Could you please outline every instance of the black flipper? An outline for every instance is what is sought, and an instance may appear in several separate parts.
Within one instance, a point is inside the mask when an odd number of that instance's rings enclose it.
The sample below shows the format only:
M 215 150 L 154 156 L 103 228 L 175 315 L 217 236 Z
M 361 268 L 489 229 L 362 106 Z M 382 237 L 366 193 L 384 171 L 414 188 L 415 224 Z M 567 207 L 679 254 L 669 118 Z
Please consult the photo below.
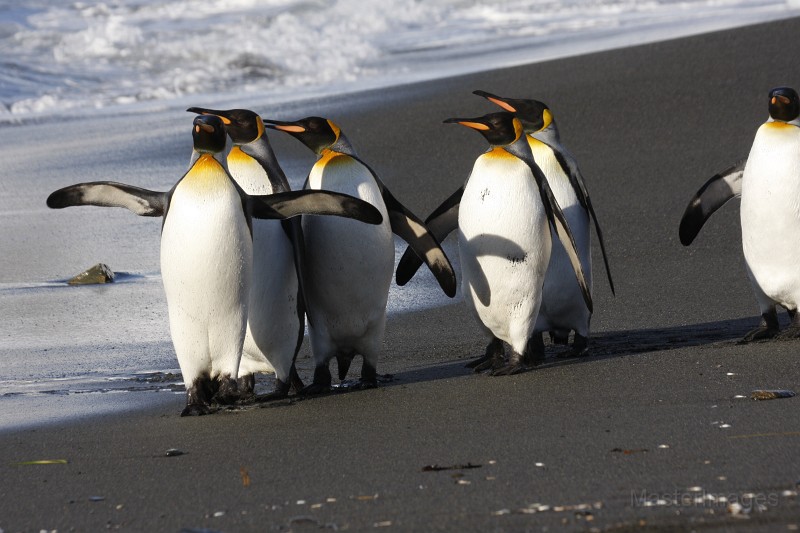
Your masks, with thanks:
M 382 224 L 383 218 L 379 210 L 370 204 L 361 200 L 348 195 L 328 191 L 308 190 L 300 190 L 272 194 L 247 197 L 248 206 L 252 217 L 262 219 L 284 219 L 299 215 L 328 215 L 352 218 L 370 224 Z
M 458 218 L 461 198 L 465 187 L 462 185 L 426 218 L 425 223 L 429 231 L 438 242 L 442 243 L 447 236 L 458 227 Z M 416 273 L 423 261 L 412 248 L 408 247 L 399 261 L 396 273 L 396 281 L 399 286 L 405 285 Z
M 422 221 L 395 198 L 379 178 L 372 168 L 352 153 L 347 153 L 369 170 L 379 187 L 389 215 L 392 231 L 404 240 L 427 265 L 436 278 L 444 293 L 450 297 L 454 297 L 457 289 L 456 277 L 451 264 L 437 240 Z
M 591 293 L 588 287 L 572 233 L 557 201 L 554 196 L 545 176 L 534 160 L 526 138 L 522 137 L 504 149 L 513 155 L 521 159 L 528 164 L 536 180 L 549 223 L 564 246 L 573 268 L 585 302 L 589 311 L 593 312 L 593 306 Z
M 164 216 L 168 203 L 168 193 L 153 191 L 115 182 L 90 182 L 72 185 L 58 190 L 49 195 L 47 199 L 47 206 L 54 209 L 59 209 L 71 206 L 89 205 L 107 207 L 120 207 L 125 208 L 140 216 L 157 217 Z
M 679 230 L 680 241 L 685 246 L 689 246 L 699 233 L 705 223 L 712 214 L 730 200 L 741 196 L 742 180 L 746 158 L 733 166 L 715 175 L 700 188 L 689 203 L 681 219 Z
M 596 215 L 582 175 L 574 160 L 566 158 L 560 150 L 550 146 L 558 162 L 562 169 L 568 177 L 581 205 L 589 214 L 592 218 L 600 247 L 611 292 L 615 295 L 615 290 L 601 228 Z

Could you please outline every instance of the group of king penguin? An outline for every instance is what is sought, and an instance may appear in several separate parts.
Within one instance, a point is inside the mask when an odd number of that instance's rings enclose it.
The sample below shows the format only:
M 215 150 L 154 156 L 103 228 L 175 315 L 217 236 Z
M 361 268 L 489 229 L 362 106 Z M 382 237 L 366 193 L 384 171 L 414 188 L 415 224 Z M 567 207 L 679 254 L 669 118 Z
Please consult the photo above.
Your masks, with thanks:
M 445 119 L 480 133 L 490 148 L 477 158 L 465 182 L 423 221 L 396 199 L 332 120 L 314 116 L 291 122 L 264 119 L 249 109 L 218 110 L 193 107 L 193 150 L 188 170 L 169 191 L 160 192 L 109 181 L 76 184 L 53 192 L 46 201 L 49 208 L 88 205 L 125 208 L 141 216 L 162 217 L 161 268 L 172 339 L 188 394 L 182 416 L 212 413 L 212 406 L 284 398 L 293 390 L 307 396 L 331 390 L 330 360 L 336 358 L 340 379 L 345 380 L 354 356 L 363 357 L 360 379 L 352 388 L 377 387 L 377 364 L 385 327 L 388 293 L 394 269 L 393 233 L 409 244 L 395 270 L 397 285 L 405 285 L 425 262 L 445 294 L 453 298 L 457 291 L 456 275 L 440 244 L 452 232 L 457 230 L 462 296 L 489 341 L 484 355 L 466 365 L 494 376 L 515 374 L 539 365 L 545 358 L 544 332 L 557 344 L 573 343 L 563 356 L 586 356 L 593 308 L 590 225 L 594 224 L 612 294 L 614 289 L 602 233 L 578 164 L 561 142 L 553 114 L 546 104 L 536 100 L 508 98 L 481 91 L 473 92 L 503 109 L 480 117 Z M 708 181 L 689 203 L 680 226 L 681 242 L 689 246 L 713 211 L 733 197 L 742 196 L 743 247 L 750 277 L 762 312 L 762 324 L 744 340 L 800 335 L 800 269 L 800 208 L 800 100 L 793 89 L 782 87 L 770 91 L 769 120 L 759 129 L 749 157 Z M 301 191 L 292 191 L 264 132 L 268 129 L 289 133 L 318 155 Z M 294 366 L 307 323 L 314 366 L 313 382 L 305 386 Z M 276 386 L 270 394 L 255 395 L 255 373 L 275 372 Z M 793 322 L 789 329 L 780 333 L 775 305 L 786 307 Z

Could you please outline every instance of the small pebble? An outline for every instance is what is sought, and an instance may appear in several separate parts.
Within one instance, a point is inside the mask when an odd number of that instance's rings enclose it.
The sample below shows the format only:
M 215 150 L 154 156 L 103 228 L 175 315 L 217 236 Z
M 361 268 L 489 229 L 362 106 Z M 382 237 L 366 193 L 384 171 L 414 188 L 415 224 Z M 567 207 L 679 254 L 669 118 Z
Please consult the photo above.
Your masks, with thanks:
M 703 490 L 702 487 L 698 486 L 693 486 L 686 489 L 690 492 L 700 492 Z
M 534 466 L 539 467 L 543 467 L 545 466 L 544 463 L 538 462 L 534 464 L 536 465 Z
M 299 505 L 305 505 L 306 503 L 306 501 L 304 500 L 297 500 L 296 504 Z
M 661 444 L 657 447 L 660 449 L 669 449 L 670 447 L 670 445 L 666 444 Z
M 226 513 L 226 511 L 216 511 L 218 512 L 214 512 L 212 516 L 216 518 L 224 516 Z
M 167 450 L 165 454 L 168 457 L 180 456 L 186 453 L 181 450 L 176 448 L 171 448 Z
M 725 423 L 718 426 L 721 428 L 729 428 L 732 426 L 729 424 Z
M 463 485 L 470 485 L 471 483 L 471 481 L 463 479 L 458 479 L 457 482 L 458 484 Z
M 510 514 L 510 510 L 508 509 L 500 509 L 502 510 L 494 511 L 493 510 L 492 515 L 495 516 L 499 516 L 503 515 Z
M 383 521 L 374 523 L 374 527 L 387 527 L 392 525 L 392 522 L 387 520 L 388 521 Z
M 91 496 L 87 499 L 92 502 L 100 502 L 105 500 L 105 497 L 101 496 Z

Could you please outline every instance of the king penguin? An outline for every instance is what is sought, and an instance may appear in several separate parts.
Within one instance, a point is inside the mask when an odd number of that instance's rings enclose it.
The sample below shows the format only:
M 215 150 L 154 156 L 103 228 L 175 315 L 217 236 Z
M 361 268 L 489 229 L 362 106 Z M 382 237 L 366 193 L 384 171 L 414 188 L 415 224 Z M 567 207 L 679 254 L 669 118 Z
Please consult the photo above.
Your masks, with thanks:
M 542 300 L 545 277 L 550 261 L 552 243 L 550 228 L 563 244 L 585 306 L 591 312 L 592 300 L 573 235 L 545 177 L 533 158 L 520 121 L 512 113 L 500 112 L 476 118 L 445 120 L 479 131 L 490 144 L 489 151 L 478 157 L 464 187 L 458 211 L 458 239 L 462 270 L 462 295 L 484 331 L 491 339 L 486 351 L 486 360 L 480 367 L 491 369 L 490 375 L 508 375 L 526 370 L 535 338 L 537 320 Z M 503 342 L 510 345 L 511 353 L 506 360 Z
M 286 397 L 293 386 L 297 392 L 304 387 L 295 367 L 295 359 L 303 341 L 305 326 L 305 305 L 297 273 L 302 269 L 303 247 L 301 218 L 296 217 L 283 221 L 253 220 L 253 271 L 250 293 L 247 329 L 239 371 L 238 385 L 241 394 L 254 394 L 254 372 L 275 372 L 276 383 L 275 392 L 259 397 L 261 401 Z M 227 157 L 229 171 L 239 186 L 249 195 L 263 195 L 290 191 L 290 186 L 267 138 L 261 117 L 253 111 L 244 109 L 218 110 L 193 107 L 187 111 L 220 117 L 233 143 L 233 147 Z
M 163 217 L 161 241 L 161 271 L 168 309 L 171 336 L 187 391 L 187 403 L 181 416 L 211 413 L 211 400 L 223 404 L 235 402 L 239 397 L 236 381 L 246 328 L 252 261 L 251 218 L 283 219 L 305 213 L 330 214 L 352 217 L 374 224 L 382 223 L 382 214 L 369 204 L 345 195 L 309 195 L 307 191 L 297 191 L 261 196 L 248 196 L 229 175 L 225 161 L 228 137 L 221 119 L 215 116 L 197 116 L 193 124 L 193 151 L 188 170 L 169 192 L 157 192 L 115 182 L 96 182 L 77 184 L 56 191 L 47 198 L 47 205 L 52 208 L 86 205 L 125 208 L 140 216 Z
M 592 274 L 590 224 L 590 216 L 594 224 L 604 262 L 610 288 L 613 295 L 614 287 L 601 228 L 594 210 L 586 185 L 575 158 L 562 144 L 554 116 L 547 105 L 537 100 L 507 98 L 479 90 L 473 92 L 517 116 L 522 124 L 535 161 L 543 173 L 573 233 L 588 287 L 592 290 Z M 560 243 L 554 242 L 543 290 L 542 302 L 537 325 L 537 332 L 549 331 L 555 342 L 566 344 L 570 330 L 575 332 L 572 349 L 561 356 L 582 356 L 587 354 L 591 315 L 584 303 L 580 288 L 576 282 L 566 252 Z M 544 342 L 539 334 L 534 355 L 535 362 L 544 359 Z
M 315 367 L 313 383 L 304 390 L 307 395 L 329 391 L 331 384 L 329 361 L 335 357 L 338 363 L 340 379 L 344 380 L 353 357 L 358 354 L 364 358 L 358 389 L 377 386 L 376 367 L 385 328 L 388 292 L 394 267 L 394 249 L 393 232 L 405 240 L 433 272 L 445 293 L 452 297 L 456 291 L 455 276 L 449 261 L 436 240 L 417 217 L 397 201 L 371 168 L 361 160 L 339 127 L 332 121 L 319 117 L 309 117 L 295 122 L 264 120 L 266 126 L 291 134 L 319 156 L 305 183 L 305 189 L 336 191 L 353 195 L 375 206 L 385 218 L 383 224 L 378 227 L 352 224 L 344 220 L 323 219 L 319 217 L 303 217 L 307 278 L 305 285 L 310 338 Z
M 761 321 L 758 327 L 747 333 L 742 341 L 747 342 L 777 337 L 788 338 L 800 338 L 800 268 L 800 211 L 796 205 L 800 196 L 800 99 L 793 88 L 779 87 L 771 90 L 768 97 L 769 118 L 757 131 L 748 157 L 708 180 L 691 199 L 680 222 L 679 234 L 682 245 L 689 246 L 712 214 L 732 198 L 741 197 L 740 215 L 743 251 L 748 275 L 761 313 Z M 779 325 L 776 304 L 786 309 L 792 324 L 781 333 Z
M 521 122 L 535 162 L 545 176 L 552 191 L 567 220 L 574 237 L 588 287 L 592 288 L 590 225 L 589 216 L 594 221 L 612 293 L 614 289 L 601 229 L 596 216 L 584 181 L 574 156 L 562 145 L 554 117 L 547 105 L 537 100 L 505 98 L 482 91 L 473 91 L 477 95 L 482 96 L 516 116 Z M 537 333 L 528 354 L 528 364 L 538 364 L 545 358 L 542 331 L 549 331 L 555 342 L 567 344 L 570 331 L 575 331 L 572 349 L 560 356 L 582 356 L 587 354 L 591 314 L 585 304 L 580 286 L 576 282 L 568 256 L 563 246 L 555 238 L 543 290 L 542 301 L 538 316 Z M 460 187 L 424 221 L 440 242 L 457 227 L 459 207 L 464 188 Z M 412 277 L 421 264 L 408 250 L 402 257 L 397 269 L 397 283 L 402 286 Z M 467 364 L 469 368 L 483 369 L 492 355 L 488 354 Z

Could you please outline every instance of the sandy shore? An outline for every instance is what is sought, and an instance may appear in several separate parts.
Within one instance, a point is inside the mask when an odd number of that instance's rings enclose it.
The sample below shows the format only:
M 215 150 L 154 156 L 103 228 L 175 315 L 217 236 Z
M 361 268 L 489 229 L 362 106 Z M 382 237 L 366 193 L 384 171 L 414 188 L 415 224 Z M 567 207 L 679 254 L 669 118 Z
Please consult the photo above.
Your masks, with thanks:
M 783 531 L 800 525 L 797 494 L 800 477 L 800 412 L 797 398 L 760 402 L 745 399 L 753 389 L 800 389 L 799 342 L 781 342 L 738 346 L 735 341 L 757 322 L 757 308 L 743 269 L 736 204 L 717 213 L 690 250 L 679 245 L 676 225 L 689 197 L 710 175 L 746 155 L 757 126 L 766 119 L 766 91 L 776 85 L 800 86 L 795 52 L 800 44 L 800 18 L 737 30 L 339 98 L 276 111 L 278 119 L 323 114 L 335 119 L 400 200 L 423 216 L 459 185 L 484 147 L 479 136 L 440 122 L 447 117 L 487 113 L 492 107 L 470 93 L 475 89 L 548 101 L 560 126 L 563 141 L 578 157 L 603 226 L 617 288 L 616 299 L 609 293 L 599 254 L 595 254 L 595 314 L 591 357 L 566 361 L 554 359 L 535 371 L 503 379 L 471 374 L 462 363 L 482 352 L 485 343 L 461 303 L 391 318 L 379 371 L 394 375 L 377 390 L 292 401 L 194 419 L 179 419 L 182 396 L 149 409 L 0 434 L 0 531 L 313 531 L 321 529 L 453 530 L 490 531 L 686 529 Z M 276 153 L 297 161 L 312 161 L 297 141 L 274 136 Z M 40 124 L 14 127 L 20 142 L 33 143 Z M 67 464 L 21 465 L 33 460 L 65 460 Z M 457 468 L 429 472 L 426 465 Z M 173 447 L 184 454 L 166 457 Z

